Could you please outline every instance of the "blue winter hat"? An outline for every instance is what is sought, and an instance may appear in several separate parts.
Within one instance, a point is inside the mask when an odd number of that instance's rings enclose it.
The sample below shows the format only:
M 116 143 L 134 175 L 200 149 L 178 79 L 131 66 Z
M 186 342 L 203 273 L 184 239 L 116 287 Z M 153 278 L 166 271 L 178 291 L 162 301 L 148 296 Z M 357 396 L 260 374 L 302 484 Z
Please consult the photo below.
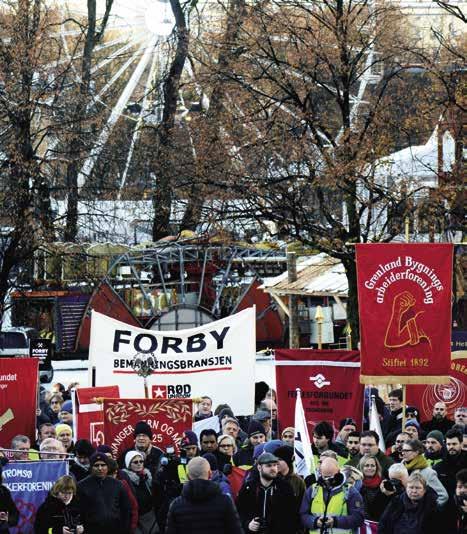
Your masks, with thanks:
M 72 400 L 67 400 L 62 404 L 60 412 L 66 412 L 72 414 L 73 412 Z
M 180 445 L 182 448 L 188 446 L 192 446 L 194 445 L 198 447 L 198 439 L 196 433 L 190 430 L 186 430 L 183 432 L 183 436 Z
M 276 449 L 277 449 L 285 444 L 283 441 L 276 439 L 265 443 L 264 452 L 269 452 L 267 453 L 275 454 Z
M 267 443 L 262 443 L 255 446 L 253 454 L 253 460 L 255 460 L 264 452 L 264 448 L 266 444 Z

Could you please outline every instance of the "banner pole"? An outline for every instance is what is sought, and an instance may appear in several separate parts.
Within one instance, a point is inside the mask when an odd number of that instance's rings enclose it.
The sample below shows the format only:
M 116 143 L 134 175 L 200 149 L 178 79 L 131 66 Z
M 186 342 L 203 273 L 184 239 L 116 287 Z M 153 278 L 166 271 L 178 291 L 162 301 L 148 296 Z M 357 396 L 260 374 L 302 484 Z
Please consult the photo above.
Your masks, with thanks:
M 97 367 L 93 366 L 91 372 L 91 381 L 92 387 L 96 387 L 96 368 Z
M 406 384 L 402 384 L 402 427 L 401 431 L 404 431 L 405 426 L 406 422 Z M 405 232 L 405 239 L 406 243 L 410 243 L 410 220 L 408 216 L 406 216 L 404 220 Z

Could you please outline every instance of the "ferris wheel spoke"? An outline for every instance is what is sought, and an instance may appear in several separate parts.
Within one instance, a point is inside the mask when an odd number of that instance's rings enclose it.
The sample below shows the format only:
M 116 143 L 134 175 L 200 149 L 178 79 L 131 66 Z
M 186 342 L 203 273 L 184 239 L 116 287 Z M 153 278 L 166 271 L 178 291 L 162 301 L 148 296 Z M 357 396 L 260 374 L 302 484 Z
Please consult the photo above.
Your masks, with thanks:
M 148 38 L 142 34 L 138 40 L 132 40 L 128 43 L 127 43 L 122 47 L 115 51 L 91 69 L 91 74 L 94 74 L 127 51 L 133 48 L 135 44 L 144 40 Z
M 108 119 L 106 124 L 100 134 L 96 143 L 89 156 L 85 161 L 81 170 L 78 176 L 78 188 L 80 189 L 84 186 L 87 179 L 91 174 L 98 159 L 116 123 L 121 115 L 135 89 L 149 62 L 153 53 L 153 50 L 157 43 L 158 37 L 153 37 L 147 47 L 140 61 L 131 76 L 114 107 Z
M 153 87 L 153 83 L 157 62 L 157 54 L 153 55 L 152 63 L 146 82 L 143 100 L 140 113 L 133 132 L 129 150 L 124 170 L 122 174 L 118 195 L 118 200 L 120 200 L 123 189 L 125 187 L 126 181 L 135 147 L 140 135 L 142 122 L 148 110 L 151 101 L 150 97 Z

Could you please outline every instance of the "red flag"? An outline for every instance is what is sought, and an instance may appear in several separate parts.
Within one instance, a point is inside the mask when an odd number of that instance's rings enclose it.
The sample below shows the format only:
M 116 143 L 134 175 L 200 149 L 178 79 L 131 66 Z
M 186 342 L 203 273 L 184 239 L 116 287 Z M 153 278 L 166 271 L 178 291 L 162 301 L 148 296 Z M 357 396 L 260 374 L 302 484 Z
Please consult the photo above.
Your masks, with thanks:
M 294 425 L 296 388 L 300 388 L 302 392 L 302 401 L 310 436 L 316 423 L 324 420 L 330 422 L 337 432 L 341 419 L 351 417 L 360 425 L 362 420 L 364 387 L 359 382 L 360 365 L 358 351 L 320 350 L 301 349 L 297 350 L 279 350 L 275 350 L 277 395 L 278 401 L 278 412 L 281 428 Z
M 28 436 L 33 444 L 35 440 L 36 414 L 37 398 L 38 372 L 39 358 L 1 358 L 0 364 L 0 445 L 6 448 L 10 446 L 13 437 L 19 434 Z
M 422 421 L 431 420 L 434 404 L 438 402 L 443 402 L 446 404 L 448 417 L 452 420 L 456 408 L 467 406 L 467 332 L 452 332 L 452 339 L 451 368 L 448 384 L 424 385 L 409 385 L 407 388 L 407 403 L 417 407 L 420 411 L 420 417 Z
M 120 395 L 118 386 L 103 386 L 99 387 L 79 388 L 76 391 L 76 406 L 74 409 L 74 425 L 75 423 L 74 433 L 77 439 L 87 439 L 96 447 L 104 443 L 103 408 L 102 403 L 96 402 L 96 399 L 105 398 L 119 398 Z
M 134 427 L 138 421 L 146 421 L 152 429 L 153 435 L 152 443 L 160 448 L 164 448 L 168 445 L 173 445 L 178 451 L 183 432 L 192 428 L 192 399 L 170 399 L 157 401 L 153 399 L 104 399 L 104 431 L 106 444 L 110 446 L 115 457 L 119 456 L 124 450 L 133 446 L 134 442 Z
M 453 248 L 452 244 L 360 244 L 356 246 L 361 349 L 361 382 L 371 384 L 416 383 L 447 383 L 450 361 L 452 264 Z

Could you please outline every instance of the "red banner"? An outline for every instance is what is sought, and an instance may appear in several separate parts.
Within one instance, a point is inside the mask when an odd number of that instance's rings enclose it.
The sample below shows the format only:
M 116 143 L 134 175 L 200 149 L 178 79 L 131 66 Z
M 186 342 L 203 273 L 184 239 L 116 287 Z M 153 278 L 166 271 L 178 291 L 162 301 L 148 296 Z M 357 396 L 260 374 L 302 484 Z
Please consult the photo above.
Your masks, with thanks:
M 19 434 L 28 436 L 33 444 L 35 439 L 38 375 L 39 358 L 0 358 L 0 446 L 9 448 L 13 437 Z
M 296 388 L 301 388 L 303 406 L 309 430 L 311 437 L 314 426 L 321 421 L 327 421 L 332 424 L 337 433 L 339 426 L 339 421 L 345 418 L 352 417 L 361 428 L 363 409 L 364 387 L 359 381 L 360 367 L 358 351 L 322 350 L 301 349 L 297 350 L 277 350 L 275 352 L 277 397 L 278 401 L 278 417 L 282 429 L 288 426 L 295 426 L 294 420 L 296 396 Z
M 431 420 L 432 416 L 433 407 L 436 402 L 445 402 L 447 409 L 449 418 L 452 419 L 456 408 L 467 406 L 467 332 L 453 332 L 451 360 L 451 367 L 449 379 L 449 383 L 444 385 L 411 385 L 407 387 L 407 404 L 418 407 L 420 412 L 420 417 L 422 421 Z
M 79 388 L 76 390 L 75 407 L 73 411 L 74 415 L 74 434 L 79 439 L 87 439 L 96 447 L 105 443 L 104 433 L 103 407 L 102 402 L 97 402 L 96 399 L 111 398 L 120 398 L 118 386 L 103 386 L 101 387 Z
M 157 401 L 152 399 L 104 399 L 104 431 L 106 443 L 112 448 L 112 452 L 116 458 L 126 449 L 134 446 L 134 427 L 138 421 L 146 421 L 152 429 L 153 434 L 152 443 L 162 449 L 172 444 L 177 451 L 184 431 L 192 429 L 192 399 L 170 399 Z
M 369 384 L 420 383 L 447 383 L 449 379 L 451 322 L 451 299 L 453 244 L 358 244 L 356 248 L 361 350 L 361 382 Z

